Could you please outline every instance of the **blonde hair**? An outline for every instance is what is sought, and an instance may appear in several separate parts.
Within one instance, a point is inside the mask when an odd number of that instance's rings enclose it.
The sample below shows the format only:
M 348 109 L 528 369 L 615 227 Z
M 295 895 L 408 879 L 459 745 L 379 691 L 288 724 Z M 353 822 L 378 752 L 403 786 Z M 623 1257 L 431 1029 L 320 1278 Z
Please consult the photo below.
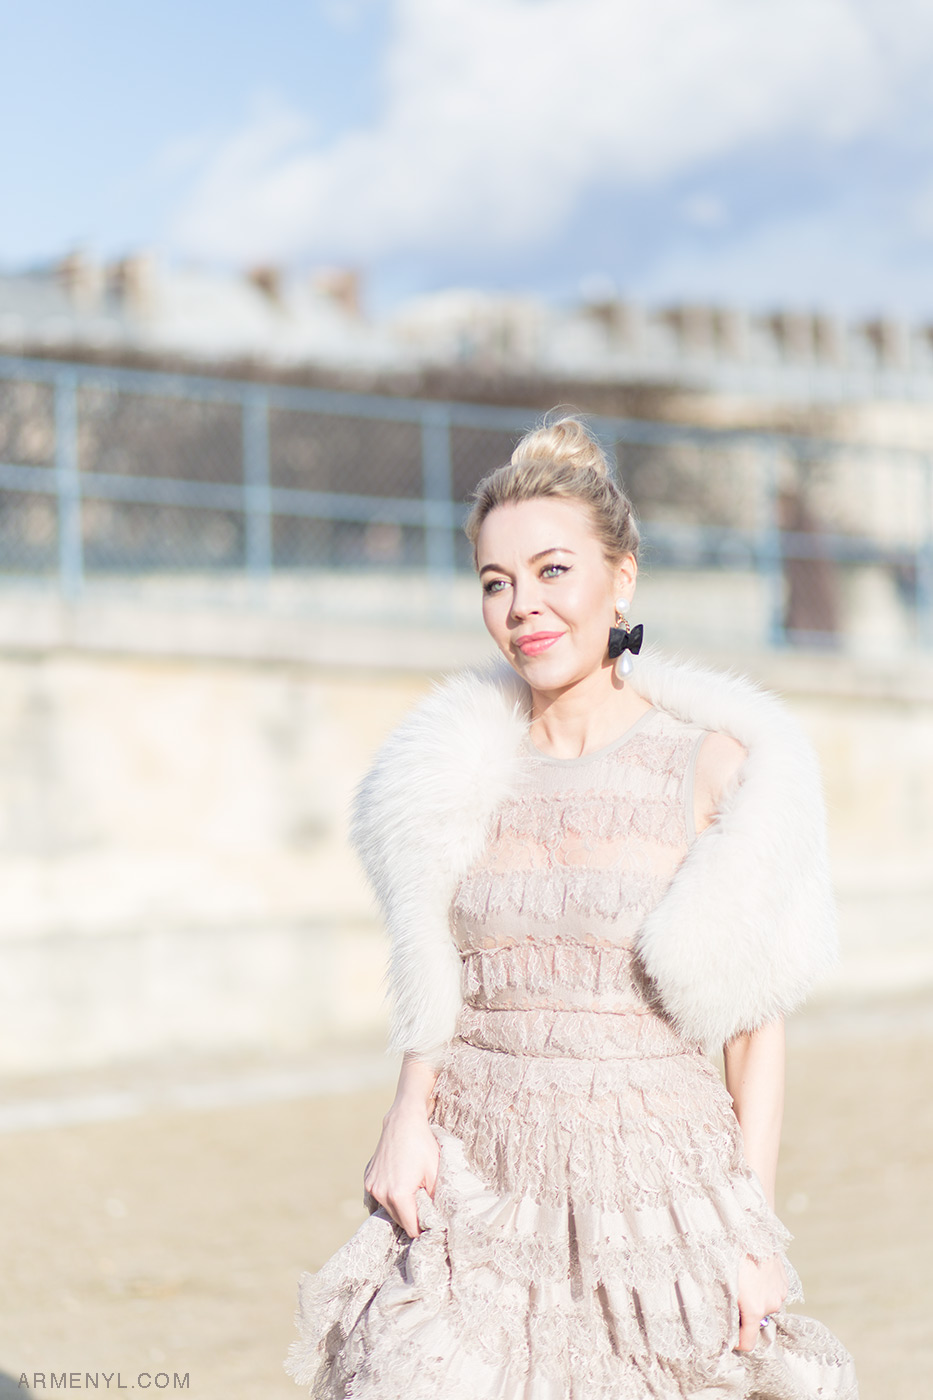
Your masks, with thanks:
M 631 502 L 617 480 L 602 444 L 578 416 L 564 415 L 526 433 L 516 446 L 508 463 L 493 470 L 481 479 L 470 496 L 473 503 L 463 528 L 472 546 L 474 570 L 478 570 L 477 539 L 481 525 L 489 513 L 498 506 L 543 497 L 550 497 L 575 501 L 589 511 L 593 529 L 608 564 L 613 565 L 629 552 L 637 557 L 640 536 Z

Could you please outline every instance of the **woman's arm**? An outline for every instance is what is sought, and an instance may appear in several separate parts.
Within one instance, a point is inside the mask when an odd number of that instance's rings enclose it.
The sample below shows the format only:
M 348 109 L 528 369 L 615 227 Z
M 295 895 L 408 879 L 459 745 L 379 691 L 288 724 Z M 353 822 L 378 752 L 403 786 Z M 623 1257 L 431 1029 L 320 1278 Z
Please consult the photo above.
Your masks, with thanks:
M 784 1064 L 785 1048 L 783 1019 L 778 1019 L 752 1032 L 739 1035 L 723 1047 L 726 1083 L 742 1133 L 746 1161 L 757 1175 L 771 1210 L 775 1207 L 776 1173 L 784 1106 Z M 698 751 L 694 785 L 695 806 L 694 819 L 698 834 L 715 821 L 723 800 L 740 779 L 740 771 L 748 751 L 728 734 L 711 732 Z M 746 1255 L 740 1265 L 737 1286 L 739 1317 L 739 1351 L 750 1351 L 757 1343 L 762 1319 L 781 1307 L 788 1291 L 786 1273 L 780 1254 L 758 1262 Z
M 734 1110 L 742 1131 L 746 1160 L 758 1176 L 771 1209 L 775 1210 L 776 1171 L 783 1117 L 785 1078 L 785 1039 L 783 1018 L 779 1018 L 750 1033 L 740 1034 L 723 1048 L 726 1087 L 733 1099 Z
M 412 1052 L 406 1051 L 403 1055 L 403 1059 L 394 1101 L 389 1113 L 398 1106 L 423 1108 L 429 1116 L 433 1103 L 433 1092 L 439 1072 L 425 1061 L 420 1059 Z
M 438 1071 L 411 1052 L 405 1052 L 394 1101 L 383 1118 L 383 1128 L 375 1151 L 364 1169 L 364 1188 L 413 1239 L 420 1234 L 415 1197 L 418 1189 L 423 1185 L 432 1197 L 435 1189 L 439 1152 L 437 1140 L 428 1125 Z
M 723 1047 L 726 1083 L 742 1133 L 746 1161 L 757 1175 L 771 1209 L 775 1208 L 776 1172 L 784 1106 L 784 1021 L 781 1017 L 752 1032 L 740 1034 Z M 757 1340 L 762 1319 L 781 1307 L 788 1292 L 786 1272 L 780 1255 L 776 1254 L 758 1263 L 748 1254 L 741 1262 L 737 1284 L 740 1329 L 738 1347 L 740 1351 L 751 1351 Z
M 730 735 L 711 730 L 700 745 L 697 755 L 694 778 L 694 822 L 697 833 L 701 832 L 715 820 L 724 796 L 736 781 L 747 754 L 745 747 Z

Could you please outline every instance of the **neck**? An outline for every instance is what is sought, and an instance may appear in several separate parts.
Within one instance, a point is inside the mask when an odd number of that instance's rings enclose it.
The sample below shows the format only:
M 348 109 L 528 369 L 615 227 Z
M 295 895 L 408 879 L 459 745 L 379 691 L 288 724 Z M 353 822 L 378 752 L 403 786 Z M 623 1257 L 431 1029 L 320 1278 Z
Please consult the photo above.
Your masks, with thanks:
M 578 757 L 605 746 L 626 731 L 651 705 L 629 685 L 619 681 L 610 662 L 598 671 L 568 686 L 553 690 L 539 689 L 529 684 L 531 697 L 529 732 L 537 749 L 554 757 Z

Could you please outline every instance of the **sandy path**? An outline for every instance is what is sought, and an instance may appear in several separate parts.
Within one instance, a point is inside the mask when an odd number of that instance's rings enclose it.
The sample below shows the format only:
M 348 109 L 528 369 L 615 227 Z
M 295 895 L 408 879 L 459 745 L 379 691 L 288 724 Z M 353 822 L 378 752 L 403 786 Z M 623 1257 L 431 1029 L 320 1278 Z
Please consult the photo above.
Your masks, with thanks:
M 302 1268 L 316 1268 L 363 1220 L 361 1177 L 392 1093 L 386 1088 L 199 1112 L 155 1111 L 127 1120 L 0 1135 L 3 1189 L 0 1207 L 3 1246 L 0 1329 L 0 1396 L 29 1393 L 15 1385 L 21 1373 L 46 1373 L 46 1395 L 54 1372 L 93 1373 L 120 1374 L 125 1388 L 140 1387 L 139 1372 L 188 1375 L 192 1400 L 288 1400 L 303 1393 L 280 1369 L 292 1330 L 296 1280 Z M 798 1042 L 791 1050 L 779 1213 L 796 1236 L 791 1255 L 807 1289 L 804 1310 L 826 1322 L 857 1355 L 863 1400 L 915 1400 L 927 1393 L 933 1368 L 933 1284 L 927 1262 L 933 1245 L 933 1034 L 901 1032 Z

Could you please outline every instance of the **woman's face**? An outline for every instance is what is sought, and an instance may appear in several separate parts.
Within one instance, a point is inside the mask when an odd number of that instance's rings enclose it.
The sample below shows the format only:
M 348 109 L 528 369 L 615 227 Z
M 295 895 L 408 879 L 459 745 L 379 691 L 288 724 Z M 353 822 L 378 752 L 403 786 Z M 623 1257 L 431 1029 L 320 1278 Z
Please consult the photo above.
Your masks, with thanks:
M 637 566 L 631 554 L 611 569 L 591 528 L 589 510 L 573 502 L 549 497 L 497 506 L 485 517 L 477 538 L 477 564 L 481 581 L 484 624 L 508 661 L 535 689 L 549 691 L 570 685 L 611 662 L 607 658 L 608 630 L 616 620 L 615 598 L 622 596 L 632 601 Z

